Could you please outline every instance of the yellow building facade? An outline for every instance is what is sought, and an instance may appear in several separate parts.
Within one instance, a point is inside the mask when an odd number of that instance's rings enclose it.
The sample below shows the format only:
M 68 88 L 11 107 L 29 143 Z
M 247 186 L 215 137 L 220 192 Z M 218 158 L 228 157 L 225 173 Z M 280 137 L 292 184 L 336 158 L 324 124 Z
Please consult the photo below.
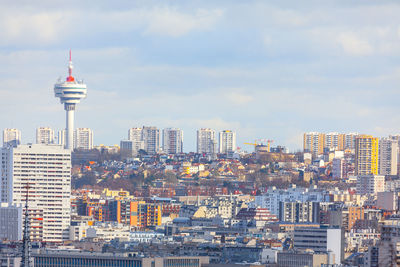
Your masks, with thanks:
M 370 135 L 360 135 L 356 138 L 355 153 L 355 175 L 367 175 L 371 174 L 378 175 L 379 150 L 379 139 Z

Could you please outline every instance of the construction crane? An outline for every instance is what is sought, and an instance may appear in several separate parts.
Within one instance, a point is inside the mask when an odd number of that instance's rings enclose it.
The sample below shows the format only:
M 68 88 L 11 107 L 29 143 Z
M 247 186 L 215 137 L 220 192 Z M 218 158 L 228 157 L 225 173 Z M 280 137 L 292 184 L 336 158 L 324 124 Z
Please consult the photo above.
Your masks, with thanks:
M 253 142 L 255 143 L 251 143 L 247 142 L 243 144 L 250 145 L 254 146 L 254 148 L 260 145 L 265 145 L 266 143 L 267 148 L 267 152 L 270 152 L 270 146 L 273 141 L 274 143 L 274 140 L 264 139 L 258 139 Z
M 244 144 L 249 145 L 251 145 L 255 147 L 255 146 L 259 145 L 257 142 L 257 140 L 255 140 L 254 143 L 245 142 Z

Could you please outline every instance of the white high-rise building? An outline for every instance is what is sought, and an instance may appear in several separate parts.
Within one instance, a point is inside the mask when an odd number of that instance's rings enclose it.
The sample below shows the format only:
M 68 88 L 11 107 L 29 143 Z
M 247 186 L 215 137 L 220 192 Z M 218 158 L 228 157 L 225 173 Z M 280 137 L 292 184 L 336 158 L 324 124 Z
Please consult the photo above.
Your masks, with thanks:
M 197 131 L 197 153 L 202 153 L 212 155 L 217 153 L 217 146 L 216 135 L 215 130 L 207 128 L 202 128 Z
M 128 131 L 128 140 L 132 141 L 132 150 L 133 156 L 137 155 L 139 151 L 139 150 L 144 149 L 143 130 L 142 128 L 130 128 Z
M 3 130 L 3 147 L 10 146 L 16 146 L 20 144 L 21 144 L 21 131 L 17 129 L 13 128 L 7 128 Z
M 226 153 L 235 152 L 236 150 L 236 133 L 230 130 L 224 130 L 219 133 L 219 153 Z
M 149 127 L 143 126 L 142 131 L 142 136 L 144 144 L 144 150 L 149 154 L 155 154 L 159 152 L 160 146 L 160 132 L 158 128 L 154 127 Z
M 349 133 L 345 135 L 345 149 L 353 150 L 355 149 L 356 139 L 359 134 L 357 133 Z
M 36 129 L 36 144 L 53 144 L 54 142 L 54 130 L 48 127 L 41 127 Z
M 358 175 L 357 178 L 357 182 L 356 186 L 357 194 L 365 195 L 368 194 L 376 194 L 379 192 L 384 192 L 385 188 L 385 177 L 382 175 L 376 175 L 370 174 L 368 175 Z
M 378 163 L 379 161 L 378 169 L 378 173 L 381 175 L 397 175 L 398 157 L 399 150 L 398 145 L 398 141 L 389 139 L 387 138 L 381 138 L 379 141 L 379 152 Z
M 336 132 L 330 132 L 325 135 L 325 148 L 327 148 L 331 150 L 337 150 L 341 151 L 344 150 L 345 142 L 345 134 L 343 134 Z
M 315 253 L 327 253 L 328 251 L 332 252 L 336 263 L 340 263 L 344 260 L 345 237 L 343 228 L 330 228 L 323 226 L 319 228 L 315 228 L 297 227 L 294 229 L 293 240 L 293 245 L 295 249 L 307 249 L 312 248 Z
M 70 214 L 71 176 L 71 151 L 59 145 L 30 144 L 14 147 L 4 147 L 1 154 L 2 160 L 0 172 L 1 181 L 0 194 L 0 198 L 1 202 L 6 202 L 12 205 L 21 205 L 25 206 L 25 200 L 27 193 L 29 198 L 28 206 L 28 210 L 30 221 L 30 234 L 31 240 L 35 241 L 60 242 L 69 239 Z
M 77 128 L 74 133 L 74 148 L 77 149 L 89 150 L 93 149 L 93 132 L 91 129 L 87 128 Z
M 175 154 L 182 153 L 183 151 L 183 132 L 181 129 L 173 128 L 167 128 L 163 130 L 163 137 L 162 141 L 163 145 L 163 151 L 168 154 Z
M 63 130 L 59 130 L 57 134 L 57 137 L 55 141 L 55 144 L 62 145 L 64 147 L 65 147 L 66 131 L 64 128 Z

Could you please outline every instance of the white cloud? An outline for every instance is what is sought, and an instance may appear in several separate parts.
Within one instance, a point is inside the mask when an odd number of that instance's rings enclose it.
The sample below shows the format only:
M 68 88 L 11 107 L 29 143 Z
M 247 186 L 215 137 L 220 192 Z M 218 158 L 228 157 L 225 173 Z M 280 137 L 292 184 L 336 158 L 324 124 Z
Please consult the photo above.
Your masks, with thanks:
M 223 15 L 223 9 L 195 9 L 194 11 L 180 10 L 174 7 L 141 7 L 124 10 L 81 10 L 77 8 L 67 8 L 64 10 L 47 10 L 32 8 L 8 8 L 3 6 L 0 12 L 0 30 L 2 34 L 0 45 L 47 45 L 61 43 L 67 40 L 78 38 L 87 38 L 93 36 L 101 36 L 108 33 L 138 31 L 144 34 L 177 37 L 187 34 L 192 31 L 201 31 L 211 29 Z
M 60 38 L 62 41 L 65 37 L 61 36 L 66 33 L 67 24 L 65 22 L 65 14 L 60 12 L 54 12 L 54 13 L 39 11 L 41 12 L 32 12 L 21 10 L 19 13 L 12 10 L 8 10 L 5 8 L 0 14 L 0 29 L 2 33 L 2 37 L 0 41 L 0 44 L 6 45 L 15 44 L 23 45 L 36 44 L 49 44 L 57 42 Z
M 205 30 L 209 29 L 220 19 L 223 14 L 223 11 L 219 9 L 208 10 L 202 9 L 198 9 L 192 14 L 182 13 L 175 9 L 169 8 L 156 8 L 147 13 L 144 18 L 146 21 L 146 28 L 145 33 L 149 34 L 153 34 L 166 35 L 176 37 L 186 34 L 191 31 L 196 30 Z
M 232 103 L 236 105 L 245 105 L 249 103 L 253 100 L 253 97 L 251 95 L 234 91 L 228 90 L 231 91 L 226 93 L 226 98 Z
M 340 34 L 337 41 L 341 46 L 346 53 L 350 55 L 357 56 L 364 56 L 371 55 L 374 51 L 374 50 L 371 44 L 366 40 L 364 40 L 358 37 L 353 33 L 344 33 Z

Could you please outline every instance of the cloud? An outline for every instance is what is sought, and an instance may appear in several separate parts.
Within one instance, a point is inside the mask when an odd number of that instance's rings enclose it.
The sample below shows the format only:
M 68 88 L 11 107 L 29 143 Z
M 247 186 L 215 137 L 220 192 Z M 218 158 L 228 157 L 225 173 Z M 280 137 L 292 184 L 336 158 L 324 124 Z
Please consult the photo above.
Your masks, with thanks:
M 198 30 L 209 30 L 222 16 L 224 12 L 220 9 L 207 10 L 205 9 L 198 9 L 192 14 L 182 13 L 175 9 L 167 8 L 156 8 L 147 13 L 144 17 L 146 24 L 145 34 L 152 34 L 165 35 L 175 37 L 181 36 L 191 31 Z
M 2 11 L 0 11 L 0 30 L 2 34 L 0 45 L 45 45 L 58 44 L 78 38 L 85 38 L 104 35 L 113 35 L 116 33 L 139 32 L 146 35 L 166 36 L 173 37 L 179 37 L 194 31 L 206 31 L 211 29 L 222 17 L 224 13 L 222 9 L 210 9 L 198 8 L 193 11 L 181 10 L 176 7 L 166 6 L 160 7 L 157 6 L 153 7 L 140 7 L 121 10 L 82 10 L 75 7 L 67 7 L 63 10 L 45 10 L 33 7 L 27 8 L 14 8 L 2 7 Z
M 31 44 L 35 43 L 48 44 L 56 42 L 61 35 L 63 34 L 65 25 L 63 19 L 63 15 L 60 13 L 53 13 L 41 12 L 32 14 L 27 12 L 15 13 L 9 13 L 3 11 L 0 20 L 0 28 L 2 32 L 2 37 L 0 43 L 4 45 L 15 44 Z
M 363 40 L 358 37 L 353 33 L 342 33 L 338 38 L 338 42 L 342 47 L 344 51 L 345 52 L 350 55 L 357 56 L 364 56 L 371 55 L 374 51 L 373 47 L 365 40 Z
M 231 102 L 236 105 L 245 105 L 249 103 L 253 100 L 253 97 L 250 95 L 244 93 L 236 92 L 232 91 L 234 92 L 228 92 L 226 95 L 227 99 Z

